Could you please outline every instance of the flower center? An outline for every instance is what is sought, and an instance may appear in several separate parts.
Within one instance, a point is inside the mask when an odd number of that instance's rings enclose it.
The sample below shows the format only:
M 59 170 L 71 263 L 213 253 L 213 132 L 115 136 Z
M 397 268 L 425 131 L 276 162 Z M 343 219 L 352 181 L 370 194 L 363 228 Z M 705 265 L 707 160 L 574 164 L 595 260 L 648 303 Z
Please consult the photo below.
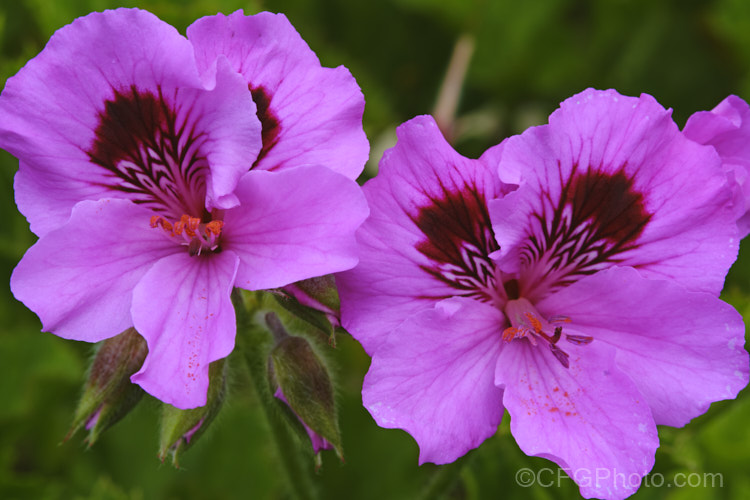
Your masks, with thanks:
M 150 224 L 152 228 L 161 227 L 169 236 L 183 239 L 182 244 L 188 246 L 188 253 L 192 256 L 199 255 L 204 252 L 216 252 L 221 250 L 219 246 L 221 231 L 224 224 L 223 221 L 214 219 L 208 222 L 204 222 L 200 219 L 183 214 L 179 220 L 173 223 L 163 216 L 155 215 L 151 217 Z
M 555 357 L 565 368 L 569 368 L 569 355 L 558 346 L 558 341 L 562 338 L 574 345 L 586 345 L 593 341 L 592 337 L 587 336 L 563 334 L 562 324 L 571 323 L 570 317 L 562 316 L 555 316 L 544 320 L 532 304 L 525 297 L 508 301 L 503 311 L 512 325 L 503 331 L 502 340 L 507 343 L 517 339 L 525 339 L 534 346 L 541 344 L 547 344 Z

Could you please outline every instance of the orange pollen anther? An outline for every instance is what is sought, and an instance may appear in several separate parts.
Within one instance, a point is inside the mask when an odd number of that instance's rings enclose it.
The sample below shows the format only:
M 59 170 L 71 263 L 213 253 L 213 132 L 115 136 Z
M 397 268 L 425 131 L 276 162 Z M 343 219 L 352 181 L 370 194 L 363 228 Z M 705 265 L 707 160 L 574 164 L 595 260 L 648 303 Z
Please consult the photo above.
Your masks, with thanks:
M 532 346 L 537 346 L 545 343 L 557 360 L 565 367 L 569 368 L 569 355 L 561 349 L 558 343 L 562 338 L 571 344 L 578 345 L 586 345 L 594 341 L 591 336 L 564 334 L 562 324 L 571 323 L 570 317 L 562 316 L 554 316 L 545 320 L 540 317 L 532 304 L 524 298 L 509 301 L 505 308 L 505 313 L 512 325 L 502 332 L 502 341 L 508 343 L 517 339 L 527 339 Z
M 163 216 L 155 215 L 151 217 L 150 224 L 152 228 L 160 227 L 171 237 L 177 237 L 181 236 L 184 240 L 183 244 L 188 246 L 188 252 L 191 256 L 198 255 L 206 251 L 215 251 L 219 246 L 219 240 L 224 223 L 222 220 L 212 220 L 206 223 L 201 222 L 201 219 L 183 214 L 179 220 L 172 223 Z
M 208 232 L 218 236 L 221 232 L 222 227 L 223 229 L 224 221 L 215 220 L 208 223 L 207 223 L 205 227 Z
M 541 321 L 530 312 L 527 312 L 524 314 L 527 319 L 532 327 L 535 333 L 542 333 L 543 329 Z

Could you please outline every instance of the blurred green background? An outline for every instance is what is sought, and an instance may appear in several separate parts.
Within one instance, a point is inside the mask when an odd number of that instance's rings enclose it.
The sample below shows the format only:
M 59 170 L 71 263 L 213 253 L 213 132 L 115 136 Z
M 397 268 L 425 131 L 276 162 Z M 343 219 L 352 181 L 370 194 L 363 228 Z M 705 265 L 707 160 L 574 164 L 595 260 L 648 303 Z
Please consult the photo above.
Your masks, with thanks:
M 711 108 L 731 92 L 750 99 L 750 3 L 746 0 L 589 0 L 507 0 L 281 0 L 275 1 L 209 0 L 182 1 L 172 0 L 115 1 L 101 0 L 0 0 L 0 83 L 17 71 L 27 60 L 38 53 L 55 30 L 90 11 L 121 6 L 137 6 L 153 12 L 182 31 L 197 17 L 243 8 L 247 14 L 265 10 L 285 13 L 326 66 L 347 65 L 366 95 L 365 127 L 374 150 L 367 172 L 372 175 L 383 148 L 392 146 L 395 126 L 415 115 L 432 113 L 456 40 L 464 34 L 475 42 L 452 130 L 454 144 L 461 153 L 474 157 L 504 137 L 545 121 L 561 100 L 587 87 L 615 88 L 624 94 L 650 93 L 666 107 L 672 107 L 679 126 L 695 111 Z M 80 435 L 61 444 L 71 422 L 92 347 L 41 332 L 37 318 L 14 300 L 6 284 L 0 287 L 0 498 L 101 499 L 286 498 L 288 490 L 267 426 L 240 365 L 234 367 L 229 400 L 207 434 L 181 460 L 180 470 L 157 460 L 158 404 L 148 397 L 131 414 L 87 450 Z M 369 359 L 353 340 L 343 337 L 329 355 L 337 370 L 345 461 L 342 465 L 332 452 L 323 452 L 323 465 L 316 477 L 326 498 L 417 498 L 438 472 L 455 480 L 444 489 L 448 498 L 568 498 L 577 496 L 577 489 L 569 479 L 550 487 L 521 488 L 513 479 L 519 467 L 554 468 L 550 462 L 522 455 L 509 433 L 506 419 L 496 435 L 448 470 L 431 465 L 417 466 L 418 447 L 404 431 L 379 429 L 360 404 L 359 390 Z M 663 428 L 654 472 L 662 475 L 664 486 L 643 487 L 634 498 L 750 498 L 750 398 L 746 389 L 735 401 L 715 403 L 708 413 L 681 429 Z M 7 284 L 13 268 L 34 239 L 13 203 L 12 180 L 18 161 L 0 150 L 0 281 Z M 750 313 L 750 244 L 746 244 L 728 278 L 725 296 L 747 318 Z M 714 487 L 667 487 L 675 478 L 687 478 L 681 474 L 721 473 Z

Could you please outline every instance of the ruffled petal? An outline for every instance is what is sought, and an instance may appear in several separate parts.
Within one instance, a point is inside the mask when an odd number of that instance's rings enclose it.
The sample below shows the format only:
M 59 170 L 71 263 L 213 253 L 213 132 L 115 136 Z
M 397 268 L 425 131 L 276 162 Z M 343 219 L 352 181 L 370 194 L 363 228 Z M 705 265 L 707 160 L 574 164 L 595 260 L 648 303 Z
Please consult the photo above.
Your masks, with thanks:
M 183 212 L 200 218 L 207 196 L 219 205 L 260 150 L 260 123 L 254 115 L 255 106 L 243 80 L 224 61 L 214 73 L 212 92 L 205 90 L 195 62 L 192 45 L 170 26 L 149 13 L 132 8 L 90 14 L 57 31 L 42 52 L 8 81 L 0 99 L 0 145 L 22 160 L 15 184 L 17 204 L 29 220 L 33 231 L 40 236 L 64 223 L 77 201 L 114 197 L 130 199 L 180 218 Z
M 203 70 L 211 66 L 216 58 L 223 55 L 229 59 L 235 69 L 244 76 L 258 107 L 258 115 L 263 125 L 263 148 L 254 168 L 266 170 L 276 170 L 308 165 L 323 165 L 351 179 L 356 179 L 363 169 L 369 153 L 369 144 L 362 128 L 364 98 L 352 75 L 345 67 L 324 68 L 284 15 L 265 12 L 246 17 L 240 10 L 228 16 L 222 14 L 197 20 L 187 30 L 188 37 L 194 46 L 199 68 Z
M 358 263 L 354 233 L 369 213 L 368 208 L 360 188 L 355 182 L 322 166 L 310 166 L 276 172 L 254 171 L 245 174 L 235 192 L 242 205 L 226 212 L 222 234 L 222 247 L 236 253 L 241 258 L 235 286 L 251 290 L 275 288 L 304 279 L 349 269 Z
M 162 401 L 182 409 L 194 408 L 205 405 L 209 379 L 209 364 L 228 355 L 233 350 L 236 330 L 235 313 L 230 297 L 238 264 L 238 257 L 230 251 L 191 257 L 185 252 L 159 260 L 140 281 L 133 292 L 132 316 L 135 328 L 147 341 L 149 353 L 140 371 L 131 377 L 131 381 L 140 385 L 144 390 Z
M 750 366 L 747 351 L 743 348 L 745 329 L 741 316 L 729 305 L 709 293 L 691 292 L 671 281 L 646 280 L 631 268 L 613 268 L 583 279 L 538 304 L 540 311 L 551 315 L 562 314 L 570 318 L 572 327 L 594 338 L 594 343 L 608 343 L 617 349 L 617 364 L 635 383 L 651 409 L 656 423 L 662 425 L 683 426 L 691 419 L 706 412 L 711 402 L 733 398 L 747 385 Z
M 255 117 L 256 107 L 240 75 L 233 71 L 228 61 L 222 57 L 217 59 L 214 78 L 209 91 L 185 89 L 177 94 L 178 120 L 182 110 L 187 110 L 184 127 L 194 131 L 195 137 L 203 133 L 207 138 L 201 145 L 197 154 L 204 155 L 210 169 L 210 174 L 207 178 L 207 195 L 206 208 L 231 208 L 239 203 L 233 192 L 240 179 L 260 152 L 262 145 L 260 121 Z
M 565 368 L 550 351 L 522 340 L 512 342 L 503 348 L 497 363 L 496 384 L 504 389 L 503 402 L 511 417 L 511 433 L 525 454 L 549 459 L 558 464 L 579 485 L 581 494 L 587 498 L 622 499 L 634 493 L 640 485 L 641 478 L 652 469 L 658 441 L 657 431 L 647 403 L 631 380 L 616 367 L 614 348 L 596 341 L 588 345 L 566 348 L 570 355 L 570 368 Z
M 735 211 L 741 238 L 750 233 L 750 216 L 747 212 L 750 207 L 750 184 L 747 180 L 750 172 L 750 106 L 742 99 L 731 94 L 710 111 L 703 111 L 693 114 L 688 120 L 683 130 L 685 136 L 701 144 L 709 145 L 715 148 L 722 160 L 725 171 L 729 177 L 735 192 Z
M 727 270 L 736 258 L 739 241 L 733 213 L 732 193 L 715 150 L 687 140 L 679 131 L 667 111 L 648 95 L 635 98 L 622 96 L 613 91 L 588 90 L 567 100 L 550 116 L 549 125 L 534 128 L 507 140 L 500 163 L 500 170 L 521 171 L 525 182 L 514 195 L 493 203 L 492 217 L 498 242 L 503 249 L 519 248 L 526 263 L 519 280 L 539 296 L 548 289 L 566 285 L 588 274 L 616 265 L 634 266 L 646 277 L 675 279 L 691 289 L 720 293 Z M 522 205 L 524 209 L 524 232 L 504 231 L 502 219 Z
M 436 302 L 452 296 L 464 296 L 487 300 L 496 288 L 494 269 L 488 255 L 498 249 L 491 232 L 486 202 L 509 190 L 497 176 L 496 161 L 470 160 L 456 153 L 443 137 L 431 116 L 419 116 L 399 126 L 397 145 L 384 154 L 377 177 L 363 187 L 372 214 L 358 232 L 360 264 L 352 270 L 336 276 L 341 297 L 342 323 L 362 344 L 371 355 L 387 333 L 414 312 L 433 307 Z
M 413 436 L 420 446 L 419 462 L 449 463 L 476 447 L 495 433 L 503 415 L 502 391 L 493 384 L 495 367 L 500 349 L 499 331 L 504 320 L 501 313 L 493 307 L 469 299 L 449 299 L 409 318 L 394 331 L 375 353 L 363 386 L 363 403 L 380 427 L 403 429 Z
M 28 250 L 11 277 L 11 288 L 16 298 L 39 316 L 45 330 L 65 338 L 95 342 L 118 334 L 133 325 L 130 314 L 133 288 L 156 261 L 183 248 L 165 236 L 162 231 L 149 227 L 150 211 L 125 200 L 101 200 L 96 202 L 84 201 L 74 207 L 69 222 L 56 230 L 48 233 Z

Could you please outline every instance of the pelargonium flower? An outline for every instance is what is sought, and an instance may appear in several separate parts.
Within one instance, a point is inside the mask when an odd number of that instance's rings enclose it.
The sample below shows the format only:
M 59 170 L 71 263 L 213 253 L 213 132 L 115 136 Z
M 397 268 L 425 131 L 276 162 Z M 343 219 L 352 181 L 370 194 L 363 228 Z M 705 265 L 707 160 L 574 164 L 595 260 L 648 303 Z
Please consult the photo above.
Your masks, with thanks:
M 701 144 L 709 145 L 714 147 L 722 159 L 724 169 L 730 179 L 730 184 L 735 188 L 735 211 L 740 234 L 743 238 L 750 233 L 750 184 L 747 180 L 750 169 L 750 106 L 743 100 L 737 96 L 731 95 L 718 104 L 713 110 L 694 113 L 688 120 L 683 130 L 684 134 L 689 138 Z
M 625 97 L 613 92 L 588 90 L 565 101 L 546 124 L 510 138 L 475 161 L 461 157 L 444 141 L 431 117 L 417 117 L 398 128 L 398 144 L 383 156 L 379 175 L 363 187 L 372 212 L 358 232 L 360 264 L 336 277 L 341 291 L 342 323 L 373 357 L 363 388 L 363 402 L 380 426 L 407 430 L 420 445 L 420 462 L 450 463 L 495 433 L 505 408 L 511 416 L 510 429 L 523 452 L 553 460 L 579 483 L 582 495 L 621 498 L 632 494 L 653 464 L 658 441 L 656 424 L 680 426 L 706 411 L 712 401 L 734 397 L 748 382 L 748 354 L 743 348 L 745 327 L 738 312 L 717 298 L 726 272 L 736 257 L 738 238 L 732 210 L 732 193 L 714 150 L 683 138 L 667 111 L 650 96 Z
M 189 28 L 190 40 L 148 12 L 133 8 L 89 14 L 56 32 L 42 52 L 8 81 L 0 99 L 0 145 L 21 160 L 15 183 L 16 202 L 39 239 L 16 268 L 11 279 L 12 293 L 40 316 L 44 329 L 66 338 L 96 342 L 133 327 L 147 340 L 149 352 L 142 369 L 131 378 L 149 393 L 181 409 L 205 405 L 209 364 L 232 351 L 236 327 L 230 292 L 233 286 L 253 290 L 279 287 L 302 279 L 351 268 L 356 262 L 353 233 L 369 211 L 354 179 L 362 168 L 369 148 L 360 124 L 364 103 L 360 90 L 346 68 L 324 69 L 283 15 L 262 14 L 246 17 L 241 12 L 200 19 Z

